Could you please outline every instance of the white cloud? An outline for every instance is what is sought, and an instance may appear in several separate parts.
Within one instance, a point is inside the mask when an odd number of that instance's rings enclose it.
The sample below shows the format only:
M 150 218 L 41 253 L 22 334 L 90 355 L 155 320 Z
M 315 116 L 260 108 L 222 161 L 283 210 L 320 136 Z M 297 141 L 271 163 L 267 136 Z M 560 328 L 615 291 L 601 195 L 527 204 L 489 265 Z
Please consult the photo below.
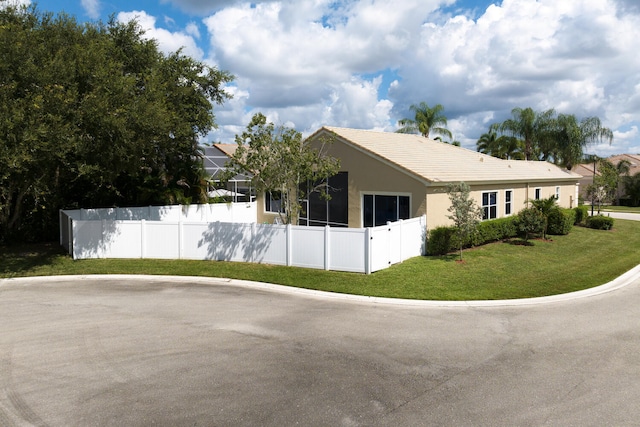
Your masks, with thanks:
M 192 35 L 187 32 L 190 30 L 174 32 L 169 31 L 165 29 L 156 27 L 156 17 L 149 15 L 144 11 L 132 11 L 130 12 L 120 12 L 117 16 L 118 21 L 123 22 L 137 21 L 140 26 L 145 32 L 145 37 L 156 40 L 161 51 L 168 54 L 177 51 L 182 48 L 182 53 L 199 60 L 203 60 L 204 52 L 198 46 Z
M 0 0 L 0 9 L 10 6 L 15 7 L 28 6 L 31 4 L 31 0 Z
M 98 19 L 100 16 L 100 1 L 98 0 L 81 0 L 81 4 L 83 8 L 89 17 L 93 19 Z
M 254 2 L 186 0 L 181 7 L 216 11 L 203 20 L 208 32 L 211 56 L 208 60 L 236 75 L 236 89 L 243 95 L 218 110 L 219 136 L 228 138 L 232 129 L 242 129 L 254 112 L 261 111 L 274 120 L 294 124 L 299 130 L 312 131 L 323 124 L 393 130 L 398 119 L 407 115 L 409 105 L 421 102 L 444 105 L 450 128 L 457 139 L 470 148 L 491 123 L 507 119 L 513 107 L 530 107 L 540 110 L 551 108 L 580 117 L 597 116 L 615 131 L 614 145 L 592 148 L 620 152 L 640 145 L 640 135 L 629 130 L 640 123 L 640 59 L 636 52 L 640 25 L 640 9 L 633 0 L 576 0 L 568 2 L 553 0 L 504 0 L 479 11 L 462 10 L 448 15 L 436 8 L 452 4 L 453 0 L 344 0 L 290 0 Z M 383 70 L 394 70 L 395 76 L 386 80 L 380 78 Z

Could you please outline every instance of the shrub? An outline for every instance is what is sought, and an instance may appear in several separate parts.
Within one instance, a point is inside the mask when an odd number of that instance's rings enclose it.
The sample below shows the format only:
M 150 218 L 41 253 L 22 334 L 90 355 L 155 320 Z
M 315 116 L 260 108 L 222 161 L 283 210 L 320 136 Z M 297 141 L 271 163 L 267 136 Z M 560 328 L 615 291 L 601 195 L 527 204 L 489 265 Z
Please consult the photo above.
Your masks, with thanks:
M 463 247 L 478 246 L 488 243 L 517 236 L 518 231 L 516 224 L 518 219 L 515 215 L 511 217 L 503 218 L 481 222 L 478 226 L 477 230 L 468 241 L 464 242 Z M 427 251 L 427 255 L 443 255 L 459 249 L 459 242 L 455 227 L 443 227 L 434 228 L 428 232 Z
M 444 255 L 458 248 L 457 235 L 455 227 L 449 227 L 441 226 L 428 231 L 427 244 L 427 255 Z
M 587 219 L 589 215 L 589 210 L 588 206 L 582 205 L 581 205 L 574 208 L 575 216 L 575 220 L 574 225 L 585 225 Z
M 575 210 L 569 209 L 565 209 L 557 208 L 550 211 L 548 218 L 548 226 L 547 233 L 553 235 L 568 235 L 575 222 L 576 214 Z
M 597 216 L 588 217 L 586 221 L 586 226 L 589 228 L 601 230 L 608 230 L 612 229 L 614 221 L 613 218 L 601 215 L 595 215 Z
M 518 232 L 516 225 L 517 217 L 514 216 L 481 222 L 478 227 L 478 232 L 473 236 L 472 241 L 473 245 L 480 245 L 516 236 Z
M 544 229 L 546 221 L 542 212 L 538 209 L 534 207 L 522 209 L 518 214 L 517 228 L 524 236 L 525 240 L 529 239 L 530 235 L 542 233 Z

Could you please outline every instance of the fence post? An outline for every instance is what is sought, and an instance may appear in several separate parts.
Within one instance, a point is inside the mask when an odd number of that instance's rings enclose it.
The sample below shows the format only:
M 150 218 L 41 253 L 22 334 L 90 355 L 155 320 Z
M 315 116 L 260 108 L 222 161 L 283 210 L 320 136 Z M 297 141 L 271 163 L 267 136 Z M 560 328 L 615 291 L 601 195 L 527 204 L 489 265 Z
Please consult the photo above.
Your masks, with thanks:
M 404 233 L 403 226 L 403 219 L 399 219 L 399 240 L 400 262 L 402 262 L 405 260 L 404 255 L 404 250 L 403 231 Z
M 364 244 L 365 246 L 365 258 L 364 262 L 365 266 L 365 274 L 371 274 L 371 247 L 372 243 L 371 234 L 371 228 L 367 227 L 364 234 L 365 238 Z
M 330 229 L 329 225 L 325 225 L 324 236 L 324 269 L 329 271 L 330 267 Z
M 69 246 L 70 256 L 71 254 L 73 259 L 76 259 L 74 249 L 74 241 L 73 220 L 70 216 L 66 219 L 68 219 L 69 229 Z
M 293 261 L 292 260 L 293 253 L 292 242 L 293 242 L 292 235 L 292 226 L 289 222 L 286 227 L 286 264 L 287 266 L 291 266 Z
M 251 247 L 251 258 L 250 262 L 255 264 L 256 254 L 256 244 L 257 228 L 257 224 L 252 222 L 251 227 L 251 239 L 250 243 Z
M 140 220 L 141 232 L 141 244 L 140 248 L 141 248 L 140 258 L 144 259 L 146 256 L 146 223 L 145 219 Z
M 179 218 L 178 225 L 178 231 L 177 229 L 178 235 L 178 259 L 182 259 L 183 247 L 183 221 L 182 210 Z

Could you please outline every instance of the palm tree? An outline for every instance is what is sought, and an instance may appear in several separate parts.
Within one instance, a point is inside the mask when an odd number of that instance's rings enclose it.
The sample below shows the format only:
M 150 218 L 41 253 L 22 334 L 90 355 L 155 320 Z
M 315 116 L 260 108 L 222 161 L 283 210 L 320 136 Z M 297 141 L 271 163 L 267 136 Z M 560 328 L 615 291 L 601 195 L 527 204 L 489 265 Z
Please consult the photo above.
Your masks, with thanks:
M 526 160 L 530 160 L 534 158 L 534 150 L 536 151 L 549 139 L 553 116 L 556 112 L 552 109 L 539 113 L 530 108 L 523 109 L 518 107 L 511 110 L 512 118 L 506 120 L 496 127 L 501 131 L 507 133 L 524 141 L 524 155 Z
M 549 220 L 549 217 L 552 211 L 558 207 L 556 198 L 553 195 L 548 198 L 544 199 L 536 199 L 530 200 L 532 207 L 536 209 L 541 213 L 544 218 L 543 235 L 543 239 L 547 240 L 546 239 Z
M 618 174 L 618 181 L 617 185 L 616 192 L 617 205 L 620 206 L 621 190 L 621 185 L 629 175 L 631 164 L 627 159 L 623 159 L 615 166 Z
M 603 127 L 598 117 L 587 117 L 578 122 L 577 118 L 572 114 L 560 114 L 555 121 L 555 128 L 553 132 L 560 164 L 570 170 L 575 164 L 579 163 L 583 156 L 583 152 L 585 147 L 590 144 L 598 141 L 607 140 L 611 144 L 613 137 L 613 133 L 609 128 Z
M 410 105 L 410 111 L 414 112 L 414 119 L 408 118 L 404 118 L 399 121 L 400 128 L 395 132 L 402 133 L 418 133 L 427 138 L 432 132 L 452 139 L 452 133 L 445 127 L 447 124 L 447 118 L 443 115 L 444 107 L 440 104 L 436 104 L 433 108 L 429 107 L 427 103 L 422 102 L 418 105 Z
M 523 142 L 515 137 L 504 135 L 499 136 L 493 129 L 490 132 L 483 134 L 479 139 L 476 144 L 479 152 L 503 159 L 518 159 L 520 160 L 524 158 Z

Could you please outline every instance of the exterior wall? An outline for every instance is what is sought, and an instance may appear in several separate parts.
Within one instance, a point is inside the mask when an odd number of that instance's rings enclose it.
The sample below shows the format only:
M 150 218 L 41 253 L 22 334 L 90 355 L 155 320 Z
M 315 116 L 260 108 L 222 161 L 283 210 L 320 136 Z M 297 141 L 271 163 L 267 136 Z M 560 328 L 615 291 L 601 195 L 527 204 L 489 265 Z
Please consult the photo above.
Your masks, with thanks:
M 540 198 L 547 198 L 556 194 L 556 187 L 560 187 L 558 205 L 564 208 L 577 207 L 577 187 L 576 183 L 557 182 L 533 183 L 525 184 L 521 183 L 488 185 L 474 185 L 470 182 L 471 196 L 480 207 L 482 203 L 482 192 L 497 191 L 497 218 L 508 216 L 505 212 L 505 194 L 506 190 L 512 190 L 511 215 L 515 215 L 521 210 L 526 207 L 527 201 L 535 197 L 535 189 L 540 188 Z M 447 226 L 452 224 L 451 220 L 447 218 L 449 214 L 448 209 L 450 203 L 445 186 L 433 186 L 428 189 L 426 216 L 428 230 L 440 226 Z
M 362 208 L 363 194 L 410 195 L 410 217 L 418 217 L 426 212 L 426 187 L 422 182 L 393 167 L 375 159 L 360 151 L 339 141 L 336 141 L 328 147 L 328 154 L 340 159 L 340 170 L 348 172 L 349 199 L 348 216 L 349 227 L 363 227 Z

